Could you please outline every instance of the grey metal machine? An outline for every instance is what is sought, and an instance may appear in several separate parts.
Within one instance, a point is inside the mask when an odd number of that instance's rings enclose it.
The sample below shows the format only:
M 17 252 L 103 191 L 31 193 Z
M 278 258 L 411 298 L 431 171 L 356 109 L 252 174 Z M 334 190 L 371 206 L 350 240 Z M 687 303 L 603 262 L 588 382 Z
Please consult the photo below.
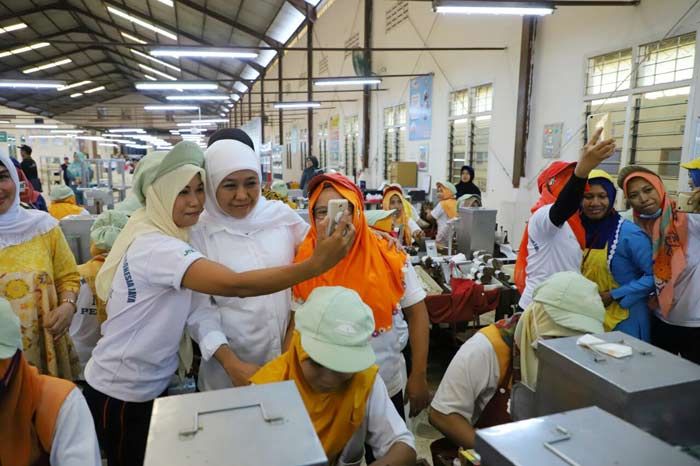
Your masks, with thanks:
M 590 407 L 484 429 L 477 430 L 475 448 L 481 457 L 481 465 L 486 466 L 683 466 L 700 466 L 700 461 L 626 422 L 596 407 Z
M 477 207 L 460 207 L 458 211 L 459 217 L 459 221 L 456 226 L 457 240 L 457 251 L 464 254 L 470 259 L 473 251 L 482 250 L 493 252 L 495 240 L 496 220 L 497 210 Z
M 688 447 L 700 445 L 700 366 L 620 332 L 611 332 L 595 336 L 608 342 L 622 343 L 633 348 L 633 355 L 619 360 L 576 345 L 577 337 L 543 340 L 538 345 L 539 368 L 535 398 L 535 415 L 543 415 L 590 406 L 597 406 L 633 424 L 670 444 Z
M 258 385 L 161 398 L 155 401 L 151 420 L 144 466 L 184 466 L 217 465 L 256 466 L 321 466 L 327 464 L 327 459 L 294 382 L 287 381 L 281 383 Z
M 62 219 L 59 224 L 78 265 L 84 263 L 91 259 L 90 248 L 90 229 L 96 217 L 84 215 L 86 216 L 73 216 Z

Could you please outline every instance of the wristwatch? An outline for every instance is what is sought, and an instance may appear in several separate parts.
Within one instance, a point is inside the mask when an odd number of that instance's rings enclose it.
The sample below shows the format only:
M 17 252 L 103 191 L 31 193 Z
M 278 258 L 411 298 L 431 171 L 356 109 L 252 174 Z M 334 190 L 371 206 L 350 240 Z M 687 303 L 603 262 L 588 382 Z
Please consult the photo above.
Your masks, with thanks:
M 67 303 L 69 303 L 73 305 L 74 309 L 74 313 L 78 312 L 77 311 L 77 304 L 75 299 L 71 298 L 65 298 L 60 301 L 60 304 Z

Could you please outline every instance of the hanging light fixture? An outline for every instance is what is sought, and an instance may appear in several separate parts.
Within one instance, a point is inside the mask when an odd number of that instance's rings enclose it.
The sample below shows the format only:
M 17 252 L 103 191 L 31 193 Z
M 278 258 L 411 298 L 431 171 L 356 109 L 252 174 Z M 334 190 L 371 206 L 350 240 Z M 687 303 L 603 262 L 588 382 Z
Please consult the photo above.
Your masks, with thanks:
M 151 56 L 157 57 L 190 58 L 251 58 L 257 58 L 258 53 L 247 49 L 229 48 L 197 48 L 175 47 L 168 47 L 166 48 L 157 48 L 150 51 Z
M 312 108 L 316 108 L 320 107 L 320 102 L 308 101 L 291 101 L 289 102 L 277 102 L 273 103 L 273 108 L 278 109 L 297 109 Z
M 451 0 L 433 0 L 433 8 L 436 13 L 449 14 L 470 14 L 493 15 L 516 15 L 523 16 L 528 15 L 545 16 L 553 13 L 554 9 L 554 3 L 546 1 L 501 1 Z
M 351 85 L 376 85 L 381 83 L 383 81 L 379 78 L 369 77 L 353 77 L 349 78 L 323 78 L 314 80 L 314 86 L 328 86 Z

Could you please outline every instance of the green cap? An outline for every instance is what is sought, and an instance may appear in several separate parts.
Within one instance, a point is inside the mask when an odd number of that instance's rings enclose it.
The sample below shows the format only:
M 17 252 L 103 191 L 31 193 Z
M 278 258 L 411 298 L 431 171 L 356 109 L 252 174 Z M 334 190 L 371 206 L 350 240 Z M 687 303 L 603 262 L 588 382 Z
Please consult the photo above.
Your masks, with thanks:
M 540 284 L 534 291 L 533 300 L 542 304 L 550 317 L 560 326 L 586 333 L 600 333 L 604 332 L 603 322 L 605 317 L 605 309 L 599 294 L 597 284 L 587 279 L 578 272 L 568 271 L 556 273 Z
M 286 183 L 282 180 L 275 180 L 271 185 L 271 190 L 276 193 L 280 196 L 283 197 L 287 197 L 288 195 L 288 188 Z
M 91 228 L 90 233 L 90 238 L 93 244 L 99 249 L 109 251 L 116 240 L 117 237 L 128 221 L 128 217 L 124 213 L 114 210 L 107 210 L 98 216 Z
M 74 191 L 70 187 L 60 184 L 62 185 L 55 185 L 51 186 L 50 191 L 50 199 L 54 201 L 63 200 L 75 195 Z
M 372 210 L 365 210 L 364 212 L 368 225 L 373 226 L 378 222 L 387 218 L 393 215 L 396 211 L 395 209 L 389 210 L 374 209 Z
M 315 289 L 295 315 L 296 328 L 301 335 L 301 345 L 313 360 L 327 368 L 338 372 L 351 373 L 363 371 L 375 363 L 376 357 L 370 344 L 370 340 L 375 325 L 372 310 L 363 302 L 358 294 L 353 290 L 342 287 L 320 287 Z
M 445 182 L 438 182 L 438 184 L 440 184 L 446 187 L 451 193 L 455 195 L 457 194 L 457 190 L 456 186 L 452 183 L 448 181 L 443 181 Z
M 7 359 L 13 356 L 18 349 L 22 350 L 22 342 L 20 324 L 20 320 L 14 312 L 9 302 L 4 298 L 0 297 L 0 359 Z
M 194 165 L 200 167 L 204 167 L 204 154 L 198 145 L 189 141 L 184 141 L 175 145 L 167 154 L 157 153 L 153 153 L 143 158 L 139 164 L 139 168 L 133 180 L 133 192 L 137 197 L 141 204 L 145 205 L 146 194 L 148 187 L 160 177 L 184 165 Z

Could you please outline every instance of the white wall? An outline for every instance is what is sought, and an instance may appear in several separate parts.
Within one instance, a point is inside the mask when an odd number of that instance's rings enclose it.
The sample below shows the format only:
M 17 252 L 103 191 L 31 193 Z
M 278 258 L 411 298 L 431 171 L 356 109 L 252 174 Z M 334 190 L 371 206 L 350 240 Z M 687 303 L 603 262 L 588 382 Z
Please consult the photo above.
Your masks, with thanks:
M 538 195 L 535 180 L 540 170 L 550 162 L 542 157 L 542 135 L 544 124 L 563 122 L 565 139 L 562 160 L 576 160 L 583 140 L 579 131 L 584 121 L 584 93 L 586 61 L 588 57 L 661 39 L 692 4 L 693 0 L 645 0 L 637 6 L 619 7 L 559 7 L 555 13 L 540 20 L 535 44 L 530 126 L 525 174 L 518 189 L 512 188 L 512 178 L 520 47 L 521 21 L 519 17 L 439 16 L 433 13 L 429 2 L 409 2 L 409 21 L 385 33 L 385 10 L 396 3 L 391 0 L 375 0 L 374 29 L 374 47 L 469 46 L 507 47 L 504 51 L 478 52 L 374 52 L 373 71 L 379 74 L 434 73 L 432 136 L 429 141 L 406 141 L 407 157 L 415 156 L 419 145 L 428 143 L 430 148 L 429 170 L 433 180 L 444 179 L 447 172 L 448 128 L 448 96 L 451 91 L 486 83 L 493 83 L 494 95 L 489 147 L 489 171 L 485 205 L 499 210 L 498 221 L 508 230 L 515 243 L 519 240 L 531 206 Z M 352 33 L 359 32 L 362 45 L 363 0 L 328 0 L 330 5 L 316 23 L 314 33 L 314 47 L 343 46 Z M 370 171 L 363 176 L 370 187 L 381 183 L 384 108 L 408 102 L 408 78 L 389 78 L 380 85 L 389 91 L 372 93 L 370 156 Z M 356 102 L 325 104 L 334 108 L 314 112 L 314 154 L 318 154 L 318 126 L 334 115 L 340 115 L 341 159 L 343 155 L 344 118 L 359 114 L 362 127 L 362 101 L 360 92 L 316 95 L 317 100 L 356 98 Z M 328 76 L 353 75 L 351 59 L 344 59 L 343 52 L 316 52 L 314 56 L 314 76 L 320 76 L 319 64 L 323 54 L 328 57 Z M 700 115 L 700 95 L 691 91 L 683 158 L 692 159 L 691 146 L 696 123 Z M 284 76 L 297 77 L 306 72 L 306 54 L 288 51 L 284 59 Z M 700 8 L 696 8 L 673 32 L 671 36 L 697 30 Z M 293 169 L 285 173 L 286 180 L 298 179 L 300 171 L 299 156 L 294 156 Z M 292 91 L 306 90 L 302 83 L 290 81 Z M 306 116 L 293 123 L 299 130 L 306 127 Z M 285 100 L 306 100 L 304 95 L 285 96 Z M 294 46 L 305 47 L 307 37 L 301 36 Z M 272 132 L 277 136 L 277 128 L 266 127 L 266 141 Z M 276 83 L 268 82 L 265 91 L 277 90 Z M 267 76 L 277 77 L 277 69 L 273 65 Z

